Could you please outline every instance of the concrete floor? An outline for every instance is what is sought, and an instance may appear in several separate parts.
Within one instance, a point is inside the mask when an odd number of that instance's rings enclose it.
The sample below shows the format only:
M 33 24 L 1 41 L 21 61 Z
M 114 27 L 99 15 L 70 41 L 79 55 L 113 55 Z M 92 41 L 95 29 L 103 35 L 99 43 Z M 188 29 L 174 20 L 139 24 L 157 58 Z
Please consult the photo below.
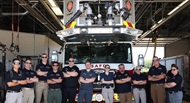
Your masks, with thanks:
M 182 103 L 190 103 L 190 102 L 183 101 Z

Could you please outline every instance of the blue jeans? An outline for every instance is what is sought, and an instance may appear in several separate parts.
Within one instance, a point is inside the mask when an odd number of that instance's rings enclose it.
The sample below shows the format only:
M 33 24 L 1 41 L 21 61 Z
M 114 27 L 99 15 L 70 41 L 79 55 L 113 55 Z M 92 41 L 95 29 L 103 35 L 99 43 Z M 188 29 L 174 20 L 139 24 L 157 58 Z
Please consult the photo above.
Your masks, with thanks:
M 83 103 L 83 100 L 85 100 L 85 103 L 91 103 L 92 100 L 93 90 L 81 90 L 83 89 L 79 90 L 78 97 L 78 103 Z
M 170 94 L 169 92 L 169 97 L 170 103 L 182 103 L 183 94 L 182 91 L 174 93 Z

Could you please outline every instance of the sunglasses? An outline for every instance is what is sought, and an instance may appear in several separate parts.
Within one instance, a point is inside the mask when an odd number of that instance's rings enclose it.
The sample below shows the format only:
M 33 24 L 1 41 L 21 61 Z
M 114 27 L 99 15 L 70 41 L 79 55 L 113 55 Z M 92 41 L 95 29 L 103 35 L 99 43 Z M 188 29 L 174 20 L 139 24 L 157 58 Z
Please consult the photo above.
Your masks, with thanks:
M 12 64 L 16 65 L 20 65 L 20 62 L 15 62 Z
M 52 65 L 55 66 L 59 66 L 57 65 Z
M 69 62 L 74 62 L 74 60 L 69 60 Z
M 172 71 L 176 71 L 176 69 L 171 69 Z
M 46 57 L 41 57 L 44 58 L 48 58 Z
M 24 62 L 27 64 L 33 64 L 30 62 Z
M 153 60 L 153 62 L 159 61 L 157 60 Z
M 142 69 L 135 69 L 140 71 Z

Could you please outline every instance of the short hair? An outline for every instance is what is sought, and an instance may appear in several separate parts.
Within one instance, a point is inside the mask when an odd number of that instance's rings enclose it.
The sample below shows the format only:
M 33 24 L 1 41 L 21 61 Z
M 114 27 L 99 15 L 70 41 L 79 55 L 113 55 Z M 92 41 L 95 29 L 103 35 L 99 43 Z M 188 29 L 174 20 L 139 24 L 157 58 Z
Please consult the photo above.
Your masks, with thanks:
M 118 65 L 118 67 L 123 66 L 125 65 L 122 63 Z
M 90 61 L 86 61 L 85 64 L 86 65 L 88 63 L 92 64 L 91 63 Z
M 109 67 L 110 69 L 110 65 L 106 64 L 104 67 L 104 68 Z
M 48 55 L 46 53 L 42 53 L 41 57 L 43 55 Z
M 17 60 L 20 61 L 20 59 L 18 58 L 14 58 L 12 61 L 12 63 Z
M 27 57 L 24 62 L 27 62 L 25 61 L 30 60 L 31 62 L 31 58 L 29 57 Z
M 171 67 L 174 67 L 178 70 L 179 69 L 177 65 L 176 64 L 172 64 Z
M 157 58 L 158 60 L 162 59 L 157 57 L 159 56 L 154 56 L 153 58 Z

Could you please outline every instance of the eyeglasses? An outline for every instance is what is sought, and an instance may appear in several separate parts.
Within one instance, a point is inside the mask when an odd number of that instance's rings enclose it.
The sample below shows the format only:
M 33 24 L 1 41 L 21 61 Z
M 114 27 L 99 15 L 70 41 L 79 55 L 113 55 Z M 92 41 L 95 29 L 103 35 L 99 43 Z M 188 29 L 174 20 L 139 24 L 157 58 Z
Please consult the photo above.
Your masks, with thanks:
M 27 64 L 33 64 L 30 62 L 24 62 Z
M 110 67 L 105 67 L 105 69 L 110 69 Z
M 135 69 L 140 71 L 142 69 Z
M 12 64 L 16 65 L 20 65 L 20 62 L 15 62 Z
M 172 71 L 176 71 L 176 69 L 171 69 Z
M 69 62 L 74 62 L 74 60 L 69 60 Z
M 44 58 L 48 58 L 46 57 L 41 57 Z

